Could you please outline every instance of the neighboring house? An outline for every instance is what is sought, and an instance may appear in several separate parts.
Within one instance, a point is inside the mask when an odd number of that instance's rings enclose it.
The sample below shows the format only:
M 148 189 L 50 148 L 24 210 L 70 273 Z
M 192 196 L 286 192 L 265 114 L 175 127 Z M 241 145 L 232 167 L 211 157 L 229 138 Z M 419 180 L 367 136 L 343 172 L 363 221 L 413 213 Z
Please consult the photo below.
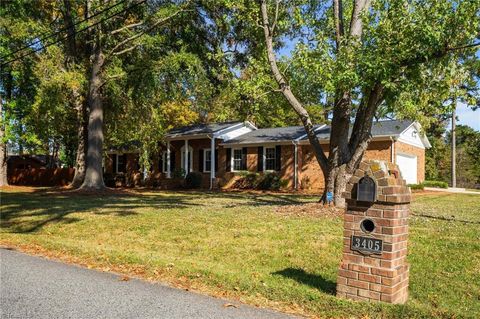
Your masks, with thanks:
M 7 160 L 7 169 L 10 171 L 16 169 L 30 169 L 35 168 L 37 169 L 51 167 L 58 167 L 59 165 L 58 161 L 53 158 L 52 156 L 48 155 L 31 155 L 25 154 L 27 155 L 8 155 Z
M 322 189 L 324 185 L 323 174 L 317 162 L 303 127 L 301 126 L 259 129 L 249 122 L 229 122 L 223 123 L 201 124 L 172 129 L 166 136 L 166 144 L 161 150 L 160 160 L 153 165 L 155 173 L 153 175 L 159 186 L 173 187 L 182 173 L 195 171 L 203 174 L 203 186 L 211 188 L 228 185 L 241 172 L 245 171 L 262 173 L 267 172 L 275 172 L 283 179 L 287 180 L 289 189 Z M 375 122 L 372 128 L 372 140 L 364 155 L 364 159 L 376 159 L 398 163 L 405 180 L 410 184 L 422 182 L 425 176 L 425 148 L 431 147 L 417 122 L 393 120 Z M 106 166 L 106 172 L 130 174 L 129 166 L 139 168 L 135 161 L 136 155 L 132 152 L 110 152 L 111 164 Z M 319 125 L 314 128 L 326 154 L 329 146 L 330 127 L 326 125 Z

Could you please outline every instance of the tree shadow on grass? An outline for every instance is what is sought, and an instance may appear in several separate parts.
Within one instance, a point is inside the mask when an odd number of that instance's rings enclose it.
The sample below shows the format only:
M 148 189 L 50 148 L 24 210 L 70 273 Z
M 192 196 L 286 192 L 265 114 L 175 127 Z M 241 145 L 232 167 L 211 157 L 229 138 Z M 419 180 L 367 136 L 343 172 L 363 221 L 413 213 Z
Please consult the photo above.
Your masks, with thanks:
M 74 223 L 82 220 L 81 215 L 68 216 L 73 213 L 86 213 L 102 215 L 110 215 L 120 217 L 127 217 L 138 214 L 138 208 L 147 208 L 152 209 L 159 214 L 164 214 L 173 209 L 186 209 L 201 206 L 207 206 L 219 199 L 229 203 L 225 208 L 241 206 L 273 206 L 299 204 L 302 202 L 299 197 L 286 194 L 258 193 L 243 193 L 192 191 L 155 191 L 141 192 L 118 189 L 110 189 L 97 193 L 85 193 L 59 188 L 39 188 L 27 190 L 1 193 L 0 225 L 6 232 L 21 233 L 31 233 L 39 230 L 46 225 L 56 223 Z
M 32 233 L 49 224 L 58 223 L 68 224 L 77 222 L 83 219 L 77 215 L 73 217 L 68 215 L 75 213 L 86 213 L 102 215 L 111 215 L 119 217 L 127 217 L 138 214 L 137 209 L 142 208 L 151 208 L 156 209 L 160 212 L 165 212 L 165 210 L 191 207 L 201 205 L 190 201 L 186 198 L 173 195 L 166 197 L 147 196 L 126 194 L 118 194 L 96 196 L 92 195 L 78 194 L 71 192 L 55 192 L 47 193 L 43 190 L 36 192 L 6 192 L 1 194 L 0 226 L 5 231 L 15 233 Z
M 326 279 L 322 276 L 305 272 L 305 270 L 298 268 L 293 268 L 289 267 L 279 271 L 272 273 L 274 275 L 278 275 L 282 276 L 286 278 L 292 279 L 300 283 L 317 289 L 323 292 L 328 294 L 335 295 L 336 291 L 336 283 L 328 279 Z

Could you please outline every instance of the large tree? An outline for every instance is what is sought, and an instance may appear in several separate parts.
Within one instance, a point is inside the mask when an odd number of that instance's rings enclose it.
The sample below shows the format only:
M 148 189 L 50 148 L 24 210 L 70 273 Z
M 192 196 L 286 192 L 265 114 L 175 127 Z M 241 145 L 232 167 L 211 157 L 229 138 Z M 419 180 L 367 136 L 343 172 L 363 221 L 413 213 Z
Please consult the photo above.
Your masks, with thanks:
M 325 192 L 333 192 L 335 205 L 343 205 L 342 193 L 348 179 L 361 160 L 370 140 L 372 124 L 380 109 L 385 114 L 412 118 L 428 122 L 422 115 L 433 108 L 443 108 L 439 101 L 444 101 L 452 75 L 449 71 L 456 68 L 462 60 L 459 56 L 474 58 L 480 35 L 480 3 L 473 1 L 455 1 L 445 0 L 426 3 L 422 1 L 380 1 L 358 0 L 347 2 L 341 0 L 325 1 L 269 1 L 261 0 L 256 20 L 262 30 L 269 66 L 282 94 L 301 119 L 318 162 L 325 176 Z M 310 115 L 288 80 L 288 75 L 281 71 L 277 62 L 275 41 L 281 40 L 295 29 L 300 40 L 295 55 L 296 63 L 317 83 L 324 95 L 330 97 L 331 138 L 327 152 L 323 150 L 315 133 Z

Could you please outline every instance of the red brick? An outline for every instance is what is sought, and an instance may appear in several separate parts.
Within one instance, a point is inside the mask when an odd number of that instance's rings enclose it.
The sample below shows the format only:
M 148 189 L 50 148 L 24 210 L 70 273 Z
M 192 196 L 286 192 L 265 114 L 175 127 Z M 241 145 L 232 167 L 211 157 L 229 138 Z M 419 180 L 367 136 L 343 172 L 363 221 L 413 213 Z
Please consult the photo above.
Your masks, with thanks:
M 358 273 L 353 271 L 341 269 L 338 272 L 338 276 L 349 278 L 352 278 L 357 279 L 358 277 Z
M 382 277 L 373 275 L 361 273 L 358 275 L 358 279 L 364 281 L 366 281 L 372 283 L 377 283 L 377 284 L 381 283 L 381 278 Z
M 370 283 L 366 282 L 353 279 L 348 279 L 348 285 L 351 286 L 364 289 L 368 289 Z

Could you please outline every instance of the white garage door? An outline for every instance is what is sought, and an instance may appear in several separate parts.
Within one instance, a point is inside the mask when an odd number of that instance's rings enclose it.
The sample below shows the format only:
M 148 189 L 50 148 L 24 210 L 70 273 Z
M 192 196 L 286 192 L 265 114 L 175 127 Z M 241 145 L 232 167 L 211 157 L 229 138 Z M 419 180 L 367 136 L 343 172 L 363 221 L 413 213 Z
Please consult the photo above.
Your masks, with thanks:
M 404 179 L 406 180 L 407 184 L 416 184 L 417 182 L 417 157 L 413 155 L 405 154 L 397 154 L 396 158 L 396 162 L 399 167 L 400 170 L 403 178 Z

